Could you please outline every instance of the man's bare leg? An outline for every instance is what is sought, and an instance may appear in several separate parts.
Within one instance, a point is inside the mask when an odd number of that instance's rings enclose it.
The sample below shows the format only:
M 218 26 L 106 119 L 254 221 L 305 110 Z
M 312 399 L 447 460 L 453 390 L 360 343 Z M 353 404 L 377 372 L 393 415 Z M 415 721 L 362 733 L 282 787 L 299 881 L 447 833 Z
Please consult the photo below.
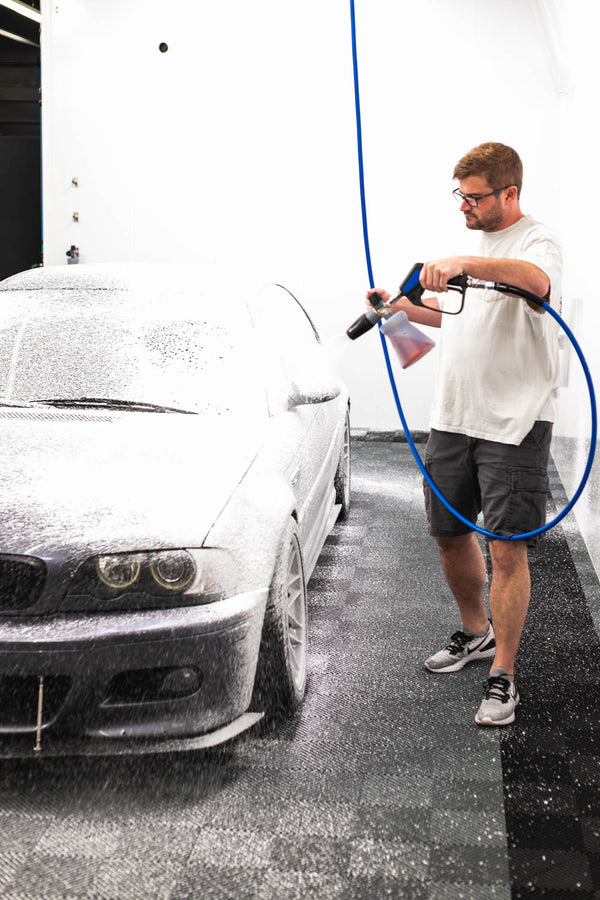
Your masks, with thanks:
M 515 660 L 529 605 L 531 586 L 526 543 L 522 541 L 491 541 L 489 546 L 492 563 L 492 575 L 490 587 L 490 606 L 496 642 L 496 654 L 490 670 L 500 667 L 513 677 Z
M 489 623 L 484 604 L 483 595 L 486 573 L 485 561 L 475 533 L 471 532 L 466 535 L 450 538 L 436 538 L 446 579 L 459 607 L 463 625 L 476 635 L 485 633 Z

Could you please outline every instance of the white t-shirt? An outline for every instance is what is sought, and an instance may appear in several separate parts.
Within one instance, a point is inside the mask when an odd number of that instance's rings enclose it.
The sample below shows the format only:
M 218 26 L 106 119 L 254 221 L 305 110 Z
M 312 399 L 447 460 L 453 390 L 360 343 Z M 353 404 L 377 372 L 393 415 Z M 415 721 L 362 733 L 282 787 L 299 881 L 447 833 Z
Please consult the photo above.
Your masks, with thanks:
M 442 317 L 438 378 L 430 422 L 432 428 L 518 446 L 537 420 L 554 421 L 553 393 L 556 387 L 558 374 L 558 323 L 546 313 L 534 310 L 523 299 L 491 290 L 467 289 L 462 313 L 455 316 L 446 315 Z M 523 216 L 517 223 L 499 232 L 482 232 L 478 255 L 483 257 L 525 260 L 535 264 L 548 276 L 551 285 L 549 302 L 555 309 L 560 309 L 561 293 L 562 256 L 559 244 L 549 229 L 529 216 Z

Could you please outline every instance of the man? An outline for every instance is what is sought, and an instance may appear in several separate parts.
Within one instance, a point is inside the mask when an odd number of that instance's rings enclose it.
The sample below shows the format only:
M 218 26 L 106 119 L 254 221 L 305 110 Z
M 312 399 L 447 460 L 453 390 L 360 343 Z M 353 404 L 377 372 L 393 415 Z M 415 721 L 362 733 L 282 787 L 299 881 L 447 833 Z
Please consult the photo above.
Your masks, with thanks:
M 391 306 L 394 311 L 403 309 L 413 322 L 442 327 L 439 373 L 430 424 L 431 430 L 424 462 L 435 484 L 456 510 L 474 523 L 482 510 L 485 529 L 499 535 L 525 534 L 544 525 L 548 488 L 547 467 L 553 419 L 552 397 L 558 371 L 556 327 L 544 310 L 520 299 L 493 290 L 467 290 L 463 312 L 455 317 L 415 306 L 404 298 Z M 425 483 L 425 499 L 430 531 L 438 545 L 445 576 L 458 605 L 463 623 L 444 648 L 427 659 L 424 666 L 433 673 L 453 673 L 475 659 L 492 658 L 484 698 L 474 720 L 481 725 L 505 725 L 514 721 L 519 698 L 514 678 L 515 660 L 531 596 L 527 548 L 536 542 L 489 540 L 492 573 L 489 594 L 490 622 L 484 604 L 485 561 L 476 535 L 450 513 Z M 481 232 L 479 255 L 439 259 L 425 263 L 419 278 L 425 290 L 444 295 L 450 278 L 464 273 L 478 280 L 513 284 L 560 306 L 562 262 L 560 247 L 549 229 L 521 211 L 522 163 L 515 150 L 493 141 L 475 147 L 458 162 L 453 173 L 460 186 L 454 191 L 468 229 Z M 443 298 L 426 302 L 443 307 Z M 379 290 L 385 301 L 391 296 Z

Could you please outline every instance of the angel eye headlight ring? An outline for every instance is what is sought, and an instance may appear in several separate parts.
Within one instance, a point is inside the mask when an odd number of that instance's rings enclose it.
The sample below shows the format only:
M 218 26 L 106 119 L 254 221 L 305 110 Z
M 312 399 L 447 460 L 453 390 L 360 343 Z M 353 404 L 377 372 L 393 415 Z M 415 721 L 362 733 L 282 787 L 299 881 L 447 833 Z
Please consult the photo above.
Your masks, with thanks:
M 139 559 L 133 556 L 113 555 L 97 557 L 95 565 L 96 573 L 100 581 L 108 587 L 115 589 L 126 589 L 132 586 L 138 580 L 141 570 L 141 563 Z
M 185 551 L 166 553 L 152 560 L 150 568 L 153 579 L 162 589 L 170 591 L 184 591 L 192 582 L 196 574 L 196 569 L 192 557 Z

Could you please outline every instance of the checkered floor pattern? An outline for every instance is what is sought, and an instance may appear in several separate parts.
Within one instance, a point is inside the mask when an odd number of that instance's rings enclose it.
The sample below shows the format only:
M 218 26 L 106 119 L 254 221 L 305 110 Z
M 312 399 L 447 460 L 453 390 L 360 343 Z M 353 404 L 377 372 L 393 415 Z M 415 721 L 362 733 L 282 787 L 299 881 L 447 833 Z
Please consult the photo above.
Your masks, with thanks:
M 169 900 L 307 900 L 406 898 L 410 900 L 516 900 L 521 897 L 600 898 L 600 796 L 598 726 L 598 642 L 591 609 L 598 601 L 598 583 L 578 535 L 553 532 L 532 558 L 535 590 L 522 651 L 520 689 L 523 697 L 516 725 L 499 730 L 478 728 L 473 721 L 488 666 L 477 662 L 453 676 L 434 676 L 423 669 L 422 659 L 443 645 L 457 624 L 455 610 L 425 527 L 420 478 L 405 444 L 395 441 L 353 441 L 353 507 L 348 520 L 335 526 L 310 585 L 311 643 L 309 689 L 301 718 L 275 731 L 253 731 L 214 751 L 147 757 L 0 761 L 0 900 L 123 900 L 149 898 Z

